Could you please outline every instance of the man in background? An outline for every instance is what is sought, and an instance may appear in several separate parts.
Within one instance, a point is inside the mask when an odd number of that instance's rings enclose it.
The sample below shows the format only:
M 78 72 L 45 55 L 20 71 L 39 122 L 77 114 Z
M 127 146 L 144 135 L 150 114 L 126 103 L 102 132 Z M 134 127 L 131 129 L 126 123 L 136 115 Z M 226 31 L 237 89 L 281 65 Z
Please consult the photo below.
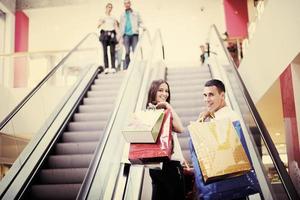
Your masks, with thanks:
M 126 53 L 125 56 L 125 64 L 124 69 L 127 69 L 130 62 L 130 48 L 132 48 L 133 53 L 135 49 L 138 42 L 139 34 L 139 30 L 141 27 L 144 31 L 146 29 L 143 25 L 142 19 L 139 13 L 131 8 L 131 1 L 129 0 L 124 0 L 124 4 L 125 10 L 122 14 L 120 18 L 120 30 L 122 37 L 123 35 L 123 40 Z

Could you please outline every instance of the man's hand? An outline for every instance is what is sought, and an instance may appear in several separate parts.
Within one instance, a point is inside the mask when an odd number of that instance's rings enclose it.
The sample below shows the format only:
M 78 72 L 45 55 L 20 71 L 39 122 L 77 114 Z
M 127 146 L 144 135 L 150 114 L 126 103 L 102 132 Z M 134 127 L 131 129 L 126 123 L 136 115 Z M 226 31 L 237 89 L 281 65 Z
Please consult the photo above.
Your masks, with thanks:
M 197 120 L 199 122 L 203 122 L 208 118 L 214 118 L 214 113 L 212 113 L 209 111 L 205 111 L 201 113 L 200 114 Z

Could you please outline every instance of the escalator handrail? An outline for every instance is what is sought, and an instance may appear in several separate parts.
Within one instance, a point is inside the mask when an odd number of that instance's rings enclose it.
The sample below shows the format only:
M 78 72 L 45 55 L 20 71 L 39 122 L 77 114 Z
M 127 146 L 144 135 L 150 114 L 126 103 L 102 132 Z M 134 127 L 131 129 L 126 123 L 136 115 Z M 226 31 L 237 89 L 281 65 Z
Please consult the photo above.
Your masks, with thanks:
M 2 128 L 6 126 L 7 123 L 17 114 L 19 110 L 23 109 L 22 108 L 31 98 L 47 81 L 63 64 L 68 57 L 74 52 L 75 52 L 80 45 L 88 38 L 92 35 L 98 36 L 96 35 L 98 34 L 91 32 L 93 33 L 89 33 L 66 55 L 53 69 L 39 82 L 20 102 L 0 123 L 0 130 L 2 130 Z
M 152 80 L 155 73 L 151 70 L 153 62 L 153 58 L 154 54 L 156 51 L 156 42 L 158 41 L 162 51 L 162 56 L 163 60 L 165 59 L 164 48 L 164 43 L 163 43 L 161 31 L 158 29 L 156 31 L 151 43 L 152 43 L 152 48 L 149 54 L 149 57 L 145 72 L 143 76 L 143 82 L 141 88 L 139 92 L 139 97 L 136 104 L 135 111 L 138 111 L 146 107 L 145 106 L 144 104 L 147 99 L 147 88 L 150 84 Z M 124 199 L 127 199 L 127 191 L 134 191 L 140 195 L 136 195 L 140 199 L 142 192 L 143 187 L 142 187 L 144 176 L 143 177 L 144 170 L 140 170 L 139 168 L 130 168 L 129 174 L 127 178 L 128 180 L 130 176 L 137 177 L 141 177 L 138 181 L 140 181 L 140 183 L 131 184 L 131 185 L 127 184 L 126 187 L 124 195 Z M 136 186 L 136 188 L 128 188 L 132 185 Z M 131 179 L 131 182 L 137 179 L 135 178 Z M 136 172 L 140 175 L 137 176 Z
M 77 200 L 87 199 L 89 194 L 90 188 L 91 185 L 94 179 L 105 149 L 107 143 L 109 139 L 109 133 L 110 133 L 118 112 L 127 87 L 128 85 L 129 80 L 132 76 L 134 69 L 135 68 L 139 66 L 136 64 L 138 56 L 138 51 L 141 47 L 141 43 L 145 37 L 145 35 L 150 36 L 148 29 L 141 34 L 141 35 L 138 43 L 135 49 L 136 50 L 134 53 L 133 58 L 127 70 L 127 75 L 121 86 L 122 90 L 120 90 L 121 94 L 117 100 L 112 114 L 111 115 L 109 120 L 108 121 L 108 125 L 105 127 L 103 139 L 101 143 L 99 143 L 95 151 L 96 152 L 93 159 L 90 164 L 89 169 L 85 177 L 79 192 L 76 198 Z M 151 40 L 148 41 L 151 42 Z
M 229 60 L 231 69 L 233 69 L 235 75 L 240 83 L 241 84 L 245 99 L 248 105 L 250 111 L 261 134 L 261 136 L 264 141 L 266 145 L 266 147 L 275 166 L 278 172 L 279 176 L 286 191 L 290 199 L 299 199 L 299 196 L 291 179 L 285 168 L 285 167 L 282 161 L 270 135 L 261 117 L 258 112 L 254 103 L 241 77 L 237 69 L 236 65 L 225 46 L 220 34 L 216 26 L 217 25 L 213 25 L 212 24 L 211 29 L 215 31 L 216 33 L 228 60 Z

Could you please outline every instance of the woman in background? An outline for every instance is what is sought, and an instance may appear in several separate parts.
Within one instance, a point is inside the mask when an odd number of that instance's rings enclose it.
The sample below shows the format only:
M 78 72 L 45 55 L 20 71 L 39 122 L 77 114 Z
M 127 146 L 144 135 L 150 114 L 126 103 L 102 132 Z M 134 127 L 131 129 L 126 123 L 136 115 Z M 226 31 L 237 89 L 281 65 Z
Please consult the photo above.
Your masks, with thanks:
M 104 64 L 105 68 L 104 72 L 107 74 L 108 72 L 115 73 L 116 72 L 115 65 L 115 47 L 117 43 L 116 33 L 117 27 L 117 22 L 116 18 L 111 15 L 111 13 L 113 6 L 110 2 L 106 5 L 106 9 L 105 16 L 100 19 L 98 24 L 98 28 L 100 28 L 101 26 L 100 37 L 99 39 L 102 44 L 103 48 Z M 108 56 L 107 52 L 108 46 L 110 47 L 111 67 L 111 69 L 109 69 Z

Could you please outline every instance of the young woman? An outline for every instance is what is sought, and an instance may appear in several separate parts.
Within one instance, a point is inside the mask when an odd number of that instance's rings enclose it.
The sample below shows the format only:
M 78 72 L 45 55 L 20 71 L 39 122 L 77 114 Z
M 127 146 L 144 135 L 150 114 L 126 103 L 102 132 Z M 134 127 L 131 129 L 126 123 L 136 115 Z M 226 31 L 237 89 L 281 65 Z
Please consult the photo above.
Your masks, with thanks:
M 116 31 L 118 27 L 117 26 L 117 22 L 116 18 L 111 15 L 111 12 L 113 7 L 111 3 L 107 3 L 106 8 L 105 17 L 104 17 L 99 20 L 98 27 L 99 29 L 101 26 L 100 37 L 99 39 L 102 44 L 103 48 L 103 53 L 104 59 L 105 71 L 104 71 L 106 74 L 110 72 L 114 73 L 116 72 L 115 65 L 115 47 L 118 42 L 117 43 Z M 107 48 L 109 46 L 110 46 L 111 66 L 111 70 L 109 70 Z
M 176 133 L 173 133 L 173 141 L 174 147 L 172 156 L 170 161 L 164 162 L 162 170 L 150 169 L 149 172 L 152 179 L 152 185 L 153 189 L 152 194 L 152 200 L 162 199 L 183 200 L 185 196 L 185 190 L 183 170 L 181 163 L 184 161 L 177 155 L 182 155 Z M 157 108 L 169 109 L 172 113 L 173 119 L 172 130 L 178 133 L 182 133 L 184 129 L 181 121 L 177 114 L 174 110 L 170 103 L 170 97 L 171 99 L 169 84 L 165 80 L 159 79 L 161 80 L 154 80 L 151 85 L 148 94 L 147 107 L 151 106 L 155 106 Z

